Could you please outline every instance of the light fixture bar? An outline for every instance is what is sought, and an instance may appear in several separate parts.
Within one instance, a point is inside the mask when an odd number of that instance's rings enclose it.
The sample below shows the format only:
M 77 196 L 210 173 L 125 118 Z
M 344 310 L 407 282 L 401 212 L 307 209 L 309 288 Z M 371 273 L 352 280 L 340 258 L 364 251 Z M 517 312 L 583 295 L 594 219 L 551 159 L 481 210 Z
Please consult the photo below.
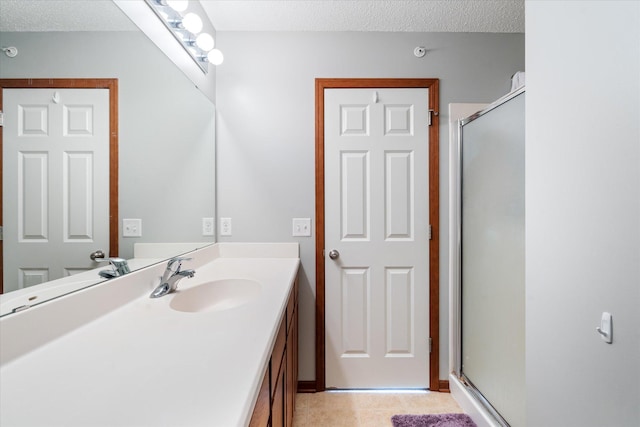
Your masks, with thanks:
M 146 3 L 184 49 L 206 75 L 209 70 L 209 62 L 207 58 L 207 52 L 200 48 L 195 42 L 197 35 L 184 28 L 183 21 L 183 17 L 179 12 L 168 6 L 165 0 L 145 0 Z

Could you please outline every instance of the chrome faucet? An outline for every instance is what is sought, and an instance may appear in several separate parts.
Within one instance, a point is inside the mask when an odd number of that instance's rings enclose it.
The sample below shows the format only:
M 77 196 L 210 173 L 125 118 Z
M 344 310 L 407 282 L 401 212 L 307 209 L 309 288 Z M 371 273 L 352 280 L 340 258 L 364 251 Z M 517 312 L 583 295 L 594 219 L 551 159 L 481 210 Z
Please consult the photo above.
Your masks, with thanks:
M 185 277 L 192 278 L 195 274 L 195 270 L 181 270 L 182 261 L 187 261 L 192 259 L 190 258 L 176 257 L 169 260 L 163 276 L 161 278 L 160 283 L 150 295 L 150 298 L 157 298 L 176 291 L 178 281 Z M 177 265 L 175 269 L 172 266 Z
M 99 260 L 99 262 L 105 262 L 107 261 L 111 264 L 112 268 L 111 270 L 102 270 L 98 273 L 101 277 L 105 278 L 110 279 L 124 275 L 131 272 L 128 265 L 127 260 L 121 258 L 108 258 L 103 260 Z

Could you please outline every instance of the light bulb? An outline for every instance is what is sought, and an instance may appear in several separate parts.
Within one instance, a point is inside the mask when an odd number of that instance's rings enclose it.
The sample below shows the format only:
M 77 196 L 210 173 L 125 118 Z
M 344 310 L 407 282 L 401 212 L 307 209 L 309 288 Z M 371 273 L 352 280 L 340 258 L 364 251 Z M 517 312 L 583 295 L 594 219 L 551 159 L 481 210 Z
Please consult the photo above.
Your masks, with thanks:
M 207 55 L 207 59 L 208 57 L 209 62 L 215 65 L 219 65 L 223 62 L 224 58 L 224 57 L 221 51 L 217 49 L 212 49 Z
M 178 12 L 181 12 L 186 10 L 188 6 L 188 0 L 167 0 L 167 5 L 173 9 Z
M 206 52 L 210 51 L 214 47 L 215 43 L 213 38 L 210 34 L 206 33 L 202 33 L 196 37 L 196 45 L 201 49 Z
M 194 34 L 199 33 L 203 27 L 203 23 L 200 17 L 196 14 L 191 12 L 185 15 L 182 21 L 182 23 L 185 29 Z

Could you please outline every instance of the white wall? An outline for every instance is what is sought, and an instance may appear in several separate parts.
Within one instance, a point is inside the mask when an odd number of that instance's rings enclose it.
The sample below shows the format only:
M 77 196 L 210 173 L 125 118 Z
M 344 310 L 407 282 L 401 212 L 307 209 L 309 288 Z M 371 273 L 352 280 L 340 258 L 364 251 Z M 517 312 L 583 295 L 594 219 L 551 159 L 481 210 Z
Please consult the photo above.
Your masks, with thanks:
M 120 218 L 141 218 L 143 236 L 139 238 L 119 237 L 120 256 L 126 258 L 133 257 L 133 244 L 141 242 L 198 242 L 211 241 L 213 237 L 202 237 L 201 218 L 215 216 L 215 111 L 212 103 L 159 49 L 140 32 L 13 32 L 0 34 L 1 46 L 16 46 L 20 52 L 14 59 L 0 54 L 0 78 L 118 78 L 119 89 L 119 200 Z
M 440 79 L 441 226 L 440 305 L 441 309 L 440 378 L 446 379 L 448 375 L 448 248 L 446 233 L 448 229 L 448 125 L 447 105 L 452 102 L 492 102 L 509 91 L 511 74 L 524 68 L 524 34 L 364 33 L 305 33 L 217 32 L 217 46 L 225 52 L 225 63 L 217 68 L 216 99 L 218 112 L 217 135 L 218 164 L 217 217 L 231 217 L 233 221 L 233 237 L 219 237 L 219 241 L 299 241 L 301 245 L 300 380 L 313 380 L 315 376 L 314 320 L 315 266 L 315 238 L 291 238 L 291 217 L 312 217 L 315 225 L 314 166 L 314 79 L 336 77 L 416 77 Z M 425 46 L 429 52 L 422 60 L 413 56 L 415 46 Z
M 640 2 L 584 1 L 526 1 L 527 112 L 526 189 L 526 299 L 527 426 L 577 426 L 640 426 Z M 595 330 L 603 310 L 613 313 L 614 336 L 612 345 L 604 343 Z

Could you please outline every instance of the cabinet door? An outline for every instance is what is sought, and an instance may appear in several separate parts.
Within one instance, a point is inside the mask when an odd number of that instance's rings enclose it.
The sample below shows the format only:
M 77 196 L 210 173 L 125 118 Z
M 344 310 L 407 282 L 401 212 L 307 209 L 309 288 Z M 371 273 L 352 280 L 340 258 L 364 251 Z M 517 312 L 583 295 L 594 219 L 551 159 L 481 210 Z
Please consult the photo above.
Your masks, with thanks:
M 281 370 L 284 366 L 283 359 L 286 349 L 286 341 L 287 337 L 286 332 L 286 317 L 282 319 L 276 340 L 272 353 L 271 358 L 271 391 L 275 390 L 275 384 L 277 380 Z
M 285 427 L 285 391 L 286 369 L 284 369 L 284 365 L 286 362 L 286 355 L 283 361 L 283 366 L 278 377 L 274 390 L 273 401 L 271 410 L 272 418 L 271 427 Z
M 269 374 L 269 369 L 267 369 L 259 393 L 252 417 L 250 423 L 250 427 L 265 427 L 269 426 L 270 406 Z
M 286 369 L 287 363 L 286 344 L 287 336 L 286 332 L 287 328 L 286 313 L 282 319 L 279 330 L 271 357 L 271 388 L 272 392 L 271 401 L 271 427 L 285 427 L 285 411 Z
M 297 326 L 297 308 L 294 306 L 292 322 L 287 340 L 287 345 L 286 370 L 287 374 L 286 381 L 287 382 L 285 407 L 286 413 L 286 427 L 293 427 L 293 422 L 295 407 L 295 403 L 297 388 Z
M 293 300 L 289 332 L 287 338 L 287 390 L 286 397 L 287 399 L 285 408 L 287 417 L 286 422 L 286 427 L 293 427 L 298 380 L 298 329 L 299 325 L 298 318 L 299 307 L 298 300 L 298 283 L 296 280 L 290 299 Z

